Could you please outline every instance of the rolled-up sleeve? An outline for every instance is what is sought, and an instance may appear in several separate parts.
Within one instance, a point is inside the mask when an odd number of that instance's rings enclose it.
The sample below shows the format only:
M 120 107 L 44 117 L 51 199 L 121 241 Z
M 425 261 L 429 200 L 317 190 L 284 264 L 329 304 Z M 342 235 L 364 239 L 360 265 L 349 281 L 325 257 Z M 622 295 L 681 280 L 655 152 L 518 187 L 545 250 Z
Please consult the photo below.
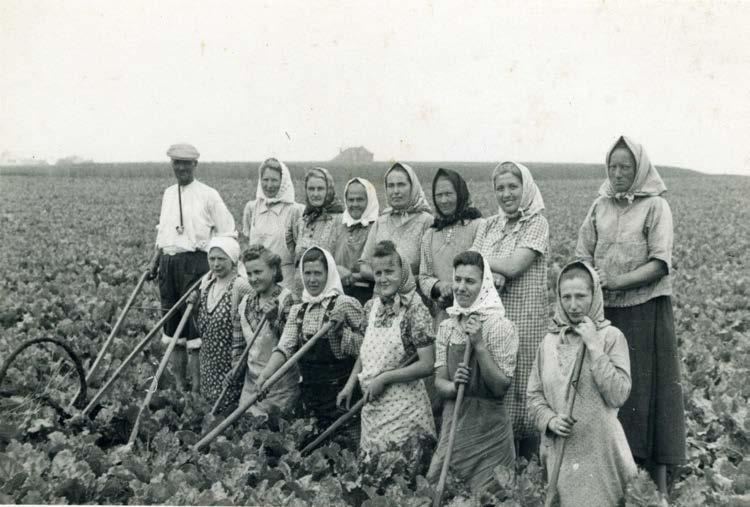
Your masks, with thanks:
M 339 322 L 343 322 L 343 326 L 339 331 L 341 334 L 341 351 L 345 355 L 357 357 L 363 340 L 363 335 L 362 326 L 364 318 L 364 313 L 360 304 L 356 299 L 346 296 L 339 296 L 334 306 L 331 318 Z
M 549 247 L 549 227 L 546 219 L 542 214 L 537 214 L 530 218 L 527 226 L 522 228 L 521 236 L 518 241 L 517 246 L 530 249 L 540 254 L 546 253 Z
M 673 221 L 670 207 L 667 201 L 663 197 L 659 197 L 654 199 L 654 203 L 651 207 L 646 218 L 646 232 L 648 247 L 648 252 L 649 260 L 654 259 L 660 260 L 664 262 L 671 273 L 672 265 L 673 231 Z
M 486 324 L 483 328 L 483 339 L 494 361 L 506 377 L 512 378 L 515 373 L 519 343 L 515 325 L 509 320 L 504 318 L 502 319 L 488 319 Z

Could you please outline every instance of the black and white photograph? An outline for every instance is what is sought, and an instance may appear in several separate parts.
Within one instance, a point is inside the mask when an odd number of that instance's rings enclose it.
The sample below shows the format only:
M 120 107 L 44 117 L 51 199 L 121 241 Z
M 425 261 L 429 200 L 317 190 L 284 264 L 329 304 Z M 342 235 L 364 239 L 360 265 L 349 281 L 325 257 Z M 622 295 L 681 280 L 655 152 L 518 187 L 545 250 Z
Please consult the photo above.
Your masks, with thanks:
M 750 1 L 738 0 L 400 1 L 0 0 L 0 365 L 0 505 L 198 505 L 408 507 L 750 507 Z

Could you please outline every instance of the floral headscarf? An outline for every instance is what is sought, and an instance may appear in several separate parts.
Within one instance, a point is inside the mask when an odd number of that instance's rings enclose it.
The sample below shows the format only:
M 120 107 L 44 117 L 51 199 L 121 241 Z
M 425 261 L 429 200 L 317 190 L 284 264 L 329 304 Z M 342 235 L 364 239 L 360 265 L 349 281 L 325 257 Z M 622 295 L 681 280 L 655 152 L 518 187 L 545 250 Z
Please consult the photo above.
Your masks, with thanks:
M 503 318 L 505 315 L 505 309 L 495 287 L 491 269 L 489 264 L 485 257 L 480 255 L 484 264 L 482 283 L 479 293 L 473 303 L 468 307 L 461 307 L 454 296 L 454 304 L 446 310 L 449 315 L 456 317 L 461 315 L 466 316 L 473 314 L 477 314 L 483 317 L 493 314 L 498 314 Z
M 305 188 L 308 181 L 311 177 L 315 177 L 323 179 L 326 185 L 326 195 L 322 206 L 318 207 L 314 207 L 310 203 L 305 189 L 305 195 L 306 207 L 303 213 L 304 220 L 308 223 L 314 222 L 315 220 L 324 215 L 338 213 L 342 213 L 344 210 L 342 203 L 337 198 L 333 179 L 330 173 L 327 169 L 320 167 L 313 167 L 306 172 L 304 180 Z
M 606 179 L 599 189 L 599 194 L 605 197 L 614 198 L 624 198 L 631 202 L 635 197 L 658 196 L 666 192 L 667 188 L 657 171 L 656 167 L 652 164 L 642 145 L 631 139 L 625 136 L 620 136 L 607 153 L 605 161 L 605 173 Z M 633 156 L 636 164 L 636 175 L 630 189 L 624 193 L 616 193 L 612 187 L 608 174 L 608 169 L 610 158 L 613 152 L 621 143 L 625 144 Z
M 494 190 L 495 186 L 495 179 L 503 164 L 511 164 L 517 168 L 521 173 L 522 177 L 522 193 L 521 200 L 518 211 L 520 212 L 520 222 L 525 221 L 545 209 L 544 201 L 538 187 L 534 181 L 532 174 L 525 165 L 511 161 L 505 161 L 497 165 L 493 171 L 491 182 Z M 505 216 L 504 212 L 500 207 L 499 214 Z
M 387 178 L 389 173 L 395 169 L 399 169 L 406 172 L 411 184 L 411 193 L 409 203 L 405 209 L 401 210 L 395 210 L 389 205 L 383 212 L 383 214 L 414 214 L 422 212 L 426 212 L 430 213 L 431 211 L 420 182 L 415 172 L 411 166 L 403 163 L 394 163 L 391 167 L 385 174 L 384 179 L 384 184 L 387 188 Z
M 350 185 L 355 182 L 359 183 L 366 189 L 367 204 L 362 216 L 357 220 L 351 217 L 348 208 L 344 211 L 342 218 L 343 223 L 348 227 L 358 224 L 367 226 L 371 223 L 376 221 L 379 215 L 379 204 L 376 190 L 373 184 L 364 178 L 355 177 L 347 182 L 344 191 L 344 197 L 346 200 L 346 195 Z
M 565 265 L 558 276 L 557 283 L 555 312 L 552 323 L 549 330 L 554 333 L 558 333 L 566 329 L 576 327 L 569 318 L 561 303 L 560 294 L 560 281 L 564 273 L 574 267 L 577 267 L 585 270 L 590 274 L 593 284 L 593 296 L 591 306 L 587 314 L 595 324 L 598 329 L 602 329 L 612 324 L 604 317 L 604 302 L 602 289 L 598 275 L 593 267 L 587 263 L 582 261 L 574 261 Z
M 470 194 L 466 183 L 459 173 L 449 169 L 439 168 L 432 182 L 432 194 L 436 212 L 436 217 L 431 227 L 439 231 L 459 221 L 464 225 L 466 221 L 481 218 L 481 212 L 472 206 Z M 435 201 L 435 189 L 437 180 L 442 177 L 450 181 L 457 195 L 457 202 L 455 212 L 449 216 L 443 215 Z
M 295 192 L 289 169 L 282 161 L 274 158 L 269 158 L 260 164 L 258 171 L 258 179 L 256 193 L 256 205 L 263 202 L 267 205 L 273 204 L 278 202 L 294 204 L 295 200 Z M 281 182 L 277 194 L 273 197 L 267 197 L 263 190 L 261 182 L 265 167 L 281 173 Z
M 401 277 L 398 289 L 394 295 L 385 299 L 377 293 L 377 284 L 375 290 L 375 295 L 380 298 L 381 303 L 375 316 L 376 320 L 380 321 L 384 321 L 389 318 L 396 316 L 402 305 L 409 305 L 416 293 L 416 282 L 412 273 L 409 263 L 397 249 L 396 254 L 400 262 L 401 270 Z
M 302 303 L 318 303 L 332 296 L 344 294 L 343 286 L 339 275 L 335 261 L 331 253 L 324 249 L 316 246 L 313 246 L 305 251 L 302 257 L 299 268 L 303 286 Z M 313 296 L 309 293 L 304 283 L 303 269 L 305 254 L 314 249 L 320 250 L 324 254 L 326 261 L 328 274 L 325 287 L 318 296 Z

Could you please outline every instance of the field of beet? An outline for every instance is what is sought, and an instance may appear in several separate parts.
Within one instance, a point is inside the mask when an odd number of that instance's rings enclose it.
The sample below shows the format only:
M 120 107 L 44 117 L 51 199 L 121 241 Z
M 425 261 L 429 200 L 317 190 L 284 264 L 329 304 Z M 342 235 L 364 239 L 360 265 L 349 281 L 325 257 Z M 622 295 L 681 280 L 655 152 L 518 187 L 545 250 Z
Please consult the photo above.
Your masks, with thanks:
M 189 449 L 211 422 L 205 417 L 211 408 L 197 396 L 177 394 L 167 374 L 143 418 L 135 447 L 123 448 L 165 347 L 156 339 L 137 358 L 87 418 L 68 405 L 79 387 L 73 365 L 55 348 L 31 347 L 16 358 L 0 386 L 0 503 L 62 503 L 210 505 L 429 505 L 433 490 L 416 472 L 417 462 L 428 457 L 387 452 L 366 463 L 331 442 L 304 456 L 299 450 L 312 434 L 311 420 L 272 420 L 265 425 L 247 415 L 203 452 Z M 88 369 L 151 256 L 162 191 L 173 182 L 168 163 L 53 170 L 4 172 L 0 178 L 0 363 L 23 341 L 40 337 L 58 338 L 68 343 Z M 674 268 L 674 300 L 688 429 L 688 465 L 679 471 L 672 495 L 673 505 L 750 505 L 750 268 L 750 178 L 664 171 L 675 227 Z M 544 196 L 551 237 L 550 280 L 572 255 L 579 227 L 604 175 L 602 168 L 530 165 Z M 88 386 L 89 399 L 158 319 L 160 306 L 156 287 L 149 283 L 135 304 L 98 373 Z M 254 166 L 199 164 L 197 178 L 218 189 L 240 226 L 242 208 L 255 193 Z M 536 464 L 519 463 L 517 471 L 502 469 L 495 471 L 505 495 L 494 500 L 497 505 L 541 505 L 544 497 L 541 471 Z M 489 164 L 445 164 L 465 172 L 476 205 L 488 216 L 497 210 L 488 182 Z M 655 488 L 644 473 L 629 487 L 627 505 L 656 505 Z M 370 178 L 381 189 L 385 163 L 354 170 L 333 168 L 339 192 L 352 172 Z M 445 503 L 453 505 L 477 505 L 460 483 L 450 480 Z M 428 195 L 436 164 L 421 164 L 417 168 Z M 36 398 L 41 392 L 51 403 Z

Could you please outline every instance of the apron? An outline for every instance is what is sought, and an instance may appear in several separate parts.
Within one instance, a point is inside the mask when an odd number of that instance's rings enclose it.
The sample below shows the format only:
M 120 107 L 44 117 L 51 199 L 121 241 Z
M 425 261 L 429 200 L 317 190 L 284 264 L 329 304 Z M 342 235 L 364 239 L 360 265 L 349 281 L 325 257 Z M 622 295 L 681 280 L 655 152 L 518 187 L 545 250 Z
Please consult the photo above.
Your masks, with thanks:
M 515 450 L 512 429 L 512 424 L 502 399 L 496 397 L 481 378 L 481 369 L 476 357 L 473 353 L 470 361 L 471 377 L 465 389 L 465 395 L 458 415 L 456 436 L 451 460 L 450 469 L 457 477 L 468 482 L 472 492 L 478 493 L 488 489 L 496 483 L 493 470 L 498 465 L 515 466 Z M 447 449 L 448 439 L 456 400 L 446 400 L 443 411 L 441 435 L 426 478 L 432 483 L 437 483 Z M 448 343 L 446 354 L 448 374 L 451 381 L 458 366 L 462 361 L 466 344 L 457 345 Z
M 390 442 L 401 445 L 412 435 L 423 433 L 435 436 L 435 427 L 430 402 L 422 378 L 409 382 L 389 384 L 380 397 L 364 405 L 361 415 L 361 430 L 360 449 L 366 452 Z M 377 297 L 371 310 L 367 329 L 360 351 L 362 370 L 358 377 L 363 391 L 367 388 L 372 380 L 382 372 L 399 368 L 402 361 L 406 360 L 406 353 L 401 336 L 401 323 L 406 311 L 405 306 L 387 328 L 375 327 L 374 323 L 381 301 Z
M 243 387 L 240 399 L 240 405 L 258 392 L 256 380 L 266 365 L 273 351 L 278 344 L 279 339 L 272 330 L 269 321 L 265 323 L 249 352 L 247 359 L 247 368 Z M 268 414 L 274 407 L 282 413 L 292 409 L 299 396 L 299 369 L 294 367 L 275 383 L 265 398 L 251 406 L 249 410 L 252 415 L 262 417 Z M 243 336 L 248 343 L 255 331 L 252 324 L 248 321 L 246 310 L 249 296 L 245 296 L 239 304 L 238 309 Z M 290 291 L 283 288 L 278 297 L 278 307 L 281 308 L 285 299 L 291 295 Z
M 340 360 L 334 355 L 329 342 L 330 334 L 321 337 L 307 353 L 300 358 L 299 364 L 302 377 L 301 394 L 304 409 L 307 414 L 318 418 L 318 426 L 324 429 L 328 427 L 341 415 L 346 412 L 336 406 L 336 398 L 347 382 L 355 362 L 355 358 L 349 357 Z M 321 326 L 328 321 L 337 297 L 332 297 L 329 302 Z M 299 330 L 302 326 L 307 306 L 305 303 L 297 316 Z M 308 335 L 300 338 L 300 343 L 306 343 L 313 335 Z M 355 421 L 357 417 L 350 419 L 350 424 Z

